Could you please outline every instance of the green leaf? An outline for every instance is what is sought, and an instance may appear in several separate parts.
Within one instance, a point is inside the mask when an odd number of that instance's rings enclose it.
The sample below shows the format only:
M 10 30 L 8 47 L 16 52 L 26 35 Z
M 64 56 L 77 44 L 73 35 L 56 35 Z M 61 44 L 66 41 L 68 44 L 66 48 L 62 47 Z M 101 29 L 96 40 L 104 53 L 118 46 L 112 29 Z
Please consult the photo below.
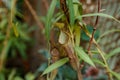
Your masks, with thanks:
M 89 35 L 88 37 L 87 35 L 83 30 L 81 34 L 81 39 L 87 41 L 89 41 L 90 37 L 89 39 Z M 91 35 L 93 31 L 93 26 L 89 25 L 86 25 L 86 29 L 90 32 Z M 94 37 L 96 40 L 99 36 L 99 30 L 96 30 L 95 35 L 94 33 Z
M 12 40 L 9 40 L 6 47 L 5 52 L 6 50 L 6 55 L 8 55 L 8 53 L 10 49 L 10 48 L 12 45 Z
M 5 76 L 2 71 L 0 74 L 0 80 L 5 80 Z
M 97 44 L 99 42 L 101 38 L 105 36 L 111 34 L 109 33 L 119 32 L 120 34 L 120 29 L 114 29 L 110 30 L 104 32 L 106 33 L 103 33 L 97 40 Z
M 75 17 L 80 16 L 81 16 L 83 11 L 82 6 L 82 4 L 78 1 L 80 0 L 73 0 L 74 9 Z M 82 17 L 81 20 L 79 21 L 82 21 Z
M 105 64 L 101 61 L 97 59 L 93 58 L 92 57 L 92 61 L 104 67 L 105 67 Z
M 17 76 L 13 79 L 16 80 L 23 80 L 21 77 Z
M 77 80 L 77 76 L 75 75 L 77 75 L 75 70 L 73 70 L 73 68 L 68 65 L 65 65 L 60 68 L 59 69 L 58 75 L 62 73 L 61 77 L 62 78 L 58 80 L 63 80 L 62 77 L 63 77 L 67 78 L 64 80 Z
M 12 0 L 11 3 L 11 23 L 15 17 L 16 11 L 16 1 L 18 0 Z
M 25 49 L 25 44 L 19 41 L 19 43 L 17 40 L 13 40 L 15 45 L 15 46 L 20 53 L 20 55 L 21 55 L 23 59 L 27 59 L 27 56 L 25 52 L 26 48 Z
M 7 19 L 6 18 L 4 19 L 0 22 L 0 29 L 2 29 L 6 26 L 7 22 Z
M 80 45 L 80 40 L 81 34 L 81 30 L 79 26 L 75 25 L 74 29 L 75 28 L 74 34 L 75 36 L 75 45 L 78 46 Z
M 51 65 L 44 71 L 42 75 L 44 75 L 48 73 L 61 66 L 68 62 L 70 60 L 68 58 L 64 58 L 56 62 Z
M 95 67 L 95 65 L 88 55 L 85 53 L 83 49 L 77 46 L 76 48 L 75 46 L 75 50 L 78 56 L 83 60 L 94 67 Z
M 52 21 L 51 21 L 55 8 L 57 1 L 58 0 L 52 0 L 50 7 L 48 11 L 46 19 L 46 21 L 45 25 L 46 23 L 45 28 L 46 36 L 48 41 L 49 41 L 50 35 L 50 30 L 52 25 Z
M 9 73 L 8 80 L 13 80 L 16 73 L 16 70 L 14 68 L 10 74 Z
M 18 23 L 14 24 L 13 22 L 13 28 L 15 36 L 18 37 L 19 36 L 18 29 L 17 30 Z
M 55 18 L 53 21 L 55 23 L 59 21 L 64 15 L 63 13 L 58 13 L 54 16 L 58 16 L 56 17 Z M 60 15 L 57 15 L 58 14 Z
M 113 71 L 110 71 L 114 77 L 115 76 L 117 79 L 118 80 L 120 80 L 120 74 L 117 73 Z
M 77 17 L 77 19 L 81 19 L 81 17 L 88 17 L 95 16 L 99 16 L 109 18 L 114 20 L 119 23 L 120 23 L 120 21 L 115 18 L 112 16 L 107 14 L 101 13 L 94 13 L 90 14 L 87 14 Z
M 108 59 L 113 56 L 120 53 L 120 47 L 117 48 L 113 50 L 108 54 L 106 55 L 106 59 Z
M 69 13 L 70 17 L 70 25 L 73 26 L 74 24 L 75 17 L 73 16 L 75 16 L 74 11 L 73 0 L 68 0 L 68 5 L 69 11 L 70 15 Z
M 31 73 L 29 73 L 25 76 L 25 80 L 35 80 L 35 76 Z
M 4 40 L 6 36 L 0 33 L 0 41 Z

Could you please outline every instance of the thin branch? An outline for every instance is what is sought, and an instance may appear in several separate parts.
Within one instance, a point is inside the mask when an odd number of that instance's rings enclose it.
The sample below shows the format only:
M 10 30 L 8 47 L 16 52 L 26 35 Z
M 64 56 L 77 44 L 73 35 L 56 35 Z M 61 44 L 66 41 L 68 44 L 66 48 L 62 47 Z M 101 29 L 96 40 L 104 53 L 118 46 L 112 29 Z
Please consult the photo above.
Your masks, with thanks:
M 105 65 L 106 66 L 104 66 L 107 72 L 108 77 L 109 79 L 107 80 L 113 80 L 112 77 L 111 72 L 110 74 L 110 69 L 106 60 L 104 56 L 104 51 L 102 51 L 100 47 L 97 43 L 95 39 L 93 37 L 93 42 L 95 45 L 103 61 Z M 90 39 L 92 36 L 89 31 L 85 30 L 84 30 L 86 34 Z M 79 22 L 80 27 L 83 29 L 83 28 L 80 24 Z
M 99 18 L 99 16 L 97 16 L 94 27 L 92 34 L 92 36 L 89 42 L 88 51 L 89 55 L 91 56 L 92 55 L 90 51 L 90 47 L 91 48 L 94 36 L 97 26 Z M 101 6 L 101 0 L 98 0 L 98 14 L 100 12 Z
M 35 11 L 32 7 L 28 0 L 24 0 L 27 6 L 31 12 L 31 13 L 33 16 L 36 22 L 42 31 L 44 28 L 44 27 L 42 23 L 40 21 L 38 17 L 38 16 Z
M 108 80 L 113 80 L 112 76 L 110 72 L 110 69 L 106 60 L 104 56 L 104 52 L 101 50 L 99 46 L 95 40 L 94 38 L 93 41 L 94 45 L 95 44 L 97 49 L 103 60 L 105 65 L 107 66 L 105 66 L 108 77 Z

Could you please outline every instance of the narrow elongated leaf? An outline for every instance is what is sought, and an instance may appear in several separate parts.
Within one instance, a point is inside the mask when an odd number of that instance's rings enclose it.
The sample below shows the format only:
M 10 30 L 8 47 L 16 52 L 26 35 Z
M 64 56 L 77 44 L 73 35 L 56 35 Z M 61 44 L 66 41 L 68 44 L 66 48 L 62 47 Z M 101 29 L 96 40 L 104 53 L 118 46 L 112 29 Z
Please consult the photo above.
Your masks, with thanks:
M 120 80 L 120 74 L 117 73 L 113 71 L 110 71 L 114 77 L 115 76 L 117 79 L 118 80 Z
M 80 41 L 81 33 L 80 26 L 79 28 L 76 24 L 74 28 L 75 28 L 74 34 L 75 36 L 75 45 L 78 46 L 80 45 Z
M 74 13 L 76 17 L 78 14 L 78 4 L 74 4 Z
M 68 5 L 70 18 L 70 23 L 73 27 L 75 18 L 74 15 L 74 11 L 73 0 L 68 0 Z
M 13 80 L 14 77 L 16 73 L 16 70 L 14 68 L 11 73 L 9 75 L 8 80 Z
M 18 43 L 15 39 L 13 40 L 15 45 L 17 49 L 20 53 L 20 54 L 24 60 L 25 58 L 26 60 L 27 56 L 25 52 L 25 45 L 23 43 L 19 42 Z M 21 45 L 21 46 L 20 47 L 20 45 Z
M 52 0 L 48 13 L 46 18 L 46 22 L 45 29 L 47 39 L 49 42 L 49 38 L 50 36 L 49 33 L 50 35 L 51 24 L 52 26 L 52 21 L 51 21 L 54 11 L 57 1 L 58 0 Z
M 112 16 L 107 14 L 101 13 L 94 13 L 90 14 L 87 14 L 77 17 L 77 19 L 81 19 L 81 17 L 88 17 L 95 16 L 99 16 L 109 18 L 114 20 L 119 23 L 120 23 L 120 21 L 115 18 Z
M 55 23 L 61 19 L 64 15 L 65 14 L 62 14 L 58 16 L 53 22 Z
M 79 5 L 79 1 L 77 0 L 73 0 L 74 13 L 75 16 L 79 16 L 79 9 L 78 11 Z
M 15 76 L 14 79 L 15 80 L 24 80 L 19 76 Z
M 83 15 L 82 14 L 82 10 L 83 12 L 82 5 L 79 1 L 80 0 L 73 0 L 74 10 L 75 17 Z M 81 20 L 79 21 L 82 21 L 82 17 Z
M 51 65 L 44 71 L 42 75 L 44 75 L 48 73 L 61 66 L 68 62 L 70 60 L 68 58 L 64 58 L 60 60 Z
M 106 55 L 106 59 L 108 59 L 113 56 L 120 53 L 120 47 L 118 48 L 117 48 L 113 50 L 108 54 Z
M 109 33 L 120 32 L 120 29 L 112 29 L 114 30 L 109 30 L 104 33 L 98 38 L 97 43 L 99 42 L 101 38 L 105 36 L 111 34 Z
M 83 49 L 79 47 L 75 47 L 75 51 L 76 51 L 78 56 L 83 60 L 89 64 L 95 67 L 95 65 L 88 55 L 85 53 Z
M 13 28 L 15 36 L 18 37 L 19 36 L 18 29 L 17 30 L 18 23 L 14 24 L 13 23 Z
M 4 75 L 2 71 L 0 74 L 0 80 L 5 80 L 5 73 Z
M 92 61 L 104 67 L 105 67 L 105 64 L 101 61 L 97 59 L 93 58 L 92 57 Z

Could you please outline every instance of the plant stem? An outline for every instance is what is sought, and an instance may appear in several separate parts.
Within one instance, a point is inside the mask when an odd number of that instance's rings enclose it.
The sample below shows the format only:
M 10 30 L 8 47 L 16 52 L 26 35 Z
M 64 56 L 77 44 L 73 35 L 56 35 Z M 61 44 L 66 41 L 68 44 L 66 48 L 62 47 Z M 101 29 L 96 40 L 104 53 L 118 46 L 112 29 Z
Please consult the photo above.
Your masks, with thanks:
M 67 28 L 67 31 L 66 29 L 65 28 L 66 32 L 67 32 L 68 29 L 69 30 L 68 33 L 71 35 L 69 36 L 70 40 L 66 43 L 68 44 L 64 45 L 64 49 L 66 52 L 68 56 L 70 61 L 69 61 L 71 65 L 73 68 L 74 69 L 76 70 L 77 74 L 78 80 L 82 80 L 82 77 L 80 65 L 78 57 L 75 52 L 74 49 L 74 38 L 72 30 L 71 32 L 71 27 L 68 26 Z M 70 20 L 68 19 L 70 19 L 69 14 L 68 8 L 66 2 L 66 0 L 60 0 L 60 6 L 62 10 L 63 11 L 66 18 L 66 21 L 67 25 L 69 25 Z
M 91 57 L 92 55 L 91 53 L 90 50 L 94 36 L 97 26 L 98 22 L 99 16 L 97 16 L 94 27 L 92 34 L 92 37 L 90 39 L 88 48 L 88 52 Z M 98 0 L 98 14 L 100 12 L 101 4 L 101 0 Z
M 113 80 L 112 77 L 111 72 L 110 74 L 110 69 L 109 68 L 106 60 L 104 56 L 104 52 L 101 50 L 99 46 L 95 40 L 94 38 L 93 40 L 94 44 L 96 45 L 97 49 L 101 56 L 106 66 L 105 67 L 107 71 L 107 74 L 109 79 L 107 80 Z
M 69 12 L 67 6 L 66 0 L 60 0 L 60 6 L 64 13 L 64 14 L 66 17 L 67 22 L 69 23 L 70 19 L 69 21 Z
M 105 68 L 107 72 L 108 77 L 109 79 L 107 80 L 113 80 L 112 77 L 111 72 L 110 74 L 110 69 L 109 68 L 106 60 L 104 56 L 104 52 L 102 51 L 94 38 L 93 39 L 93 43 L 94 43 L 96 47 L 99 52 L 100 56 L 102 57 L 103 61 L 105 64 Z M 88 30 L 85 30 L 83 26 L 82 27 L 80 23 L 79 22 L 80 27 L 84 30 L 87 36 L 91 38 L 92 36 Z

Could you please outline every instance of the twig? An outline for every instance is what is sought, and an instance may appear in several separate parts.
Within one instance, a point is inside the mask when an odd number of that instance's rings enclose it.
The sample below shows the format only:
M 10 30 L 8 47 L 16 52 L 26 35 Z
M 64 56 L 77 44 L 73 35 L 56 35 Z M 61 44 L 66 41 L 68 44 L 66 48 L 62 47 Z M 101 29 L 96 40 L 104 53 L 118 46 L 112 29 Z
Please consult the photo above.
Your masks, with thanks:
M 44 27 L 42 23 L 40 21 L 36 13 L 32 7 L 28 0 L 24 0 L 27 6 L 31 12 L 31 13 L 33 16 L 36 22 L 42 31 L 44 28 Z
M 112 77 L 112 75 L 111 75 L 109 67 L 106 60 L 104 56 L 104 52 L 101 50 L 99 46 L 95 40 L 94 38 L 93 41 L 94 45 L 95 44 L 97 49 L 101 56 L 104 62 L 107 73 L 108 77 L 108 80 L 113 80 Z
M 106 66 L 104 66 L 107 72 L 108 77 L 109 79 L 107 80 L 113 80 L 112 77 L 111 72 L 110 74 L 110 69 L 104 56 L 104 52 L 100 49 L 100 47 L 97 43 L 95 39 L 93 37 L 93 42 L 95 45 L 103 61 L 105 65 Z M 92 36 L 89 31 L 83 29 L 85 32 L 87 36 L 91 38 Z M 80 24 L 79 22 L 80 27 L 83 28 Z
M 99 16 L 97 16 L 94 27 L 91 38 L 90 39 L 88 48 L 88 52 L 90 56 L 92 55 L 90 51 L 91 46 L 93 41 L 94 36 L 97 26 L 99 18 Z M 101 0 L 98 0 L 98 14 L 100 12 L 101 6 Z

